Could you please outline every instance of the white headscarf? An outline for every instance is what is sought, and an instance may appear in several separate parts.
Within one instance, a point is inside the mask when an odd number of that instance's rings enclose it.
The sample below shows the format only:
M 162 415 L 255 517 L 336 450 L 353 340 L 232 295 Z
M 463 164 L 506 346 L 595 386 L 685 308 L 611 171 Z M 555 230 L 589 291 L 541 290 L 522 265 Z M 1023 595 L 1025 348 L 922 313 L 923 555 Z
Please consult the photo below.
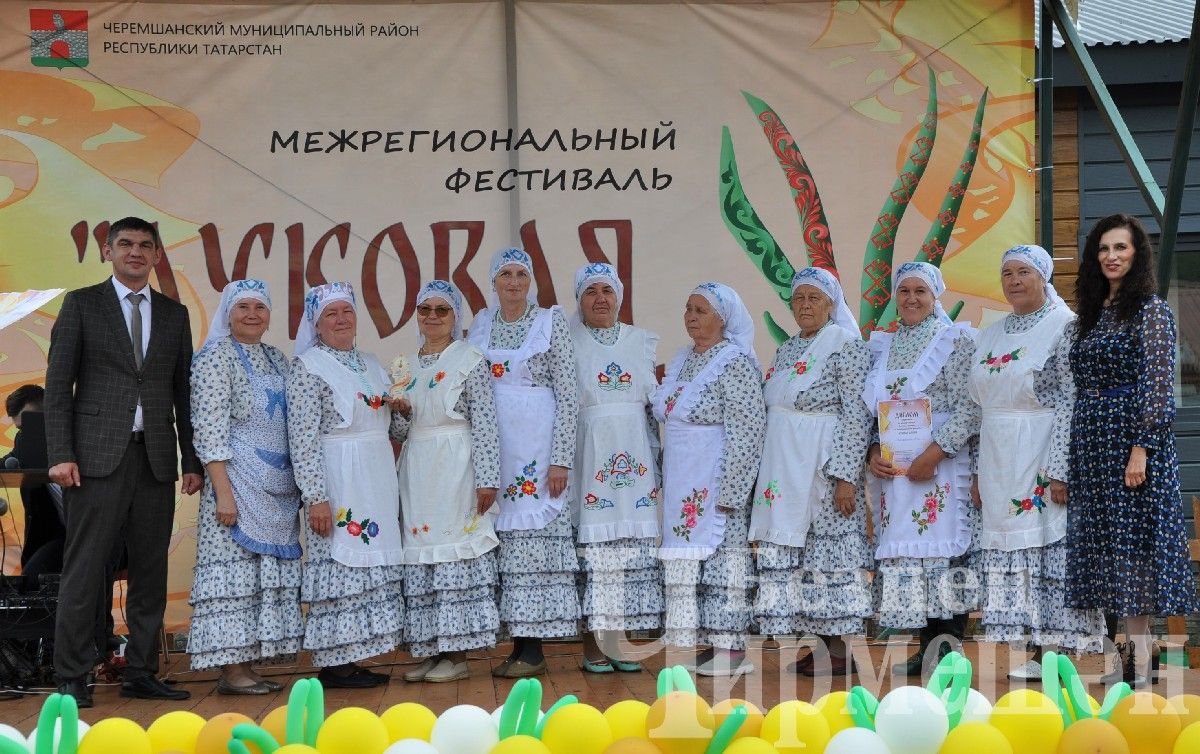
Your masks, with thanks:
M 441 298 L 448 302 L 454 313 L 454 319 L 451 332 L 452 341 L 462 338 L 463 320 L 463 304 L 461 294 L 454 285 L 446 281 L 435 279 L 425 284 L 418 293 L 416 301 L 416 307 L 433 298 Z M 425 338 L 418 327 L 417 339 L 418 349 L 425 344 Z
M 925 282 L 933 294 L 934 298 L 934 310 L 936 318 L 948 325 L 954 324 L 941 303 L 940 298 L 945 291 L 945 284 L 940 270 L 931 264 L 923 262 L 905 262 L 895 272 L 892 295 L 895 300 L 897 290 L 903 280 L 915 277 Z
M 753 319 L 738 293 L 729 286 L 715 282 L 704 282 L 695 288 L 691 294 L 700 295 L 711 303 L 723 322 L 722 336 L 731 342 L 739 352 L 749 357 L 753 364 L 761 371 L 761 366 L 753 347 L 755 329 Z
M 230 335 L 230 315 L 235 305 L 242 300 L 251 299 L 263 302 L 270 311 L 272 305 L 268 288 L 264 281 L 252 279 L 229 282 L 222 291 L 220 302 L 212 317 L 206 338 L 201 348 L 203 350 L 212 344 Z
M 1011 260 L 1015 260 L 1027 265 L 1037 271 L 1043 279 L 1045 297 L 1055 306 L 1066 306 L 1065 302 L 1057 292 L 1051 281 L 1053 274 L 1053 261 L 1051 255 L 1042 247 L 1035 245 L 1018 245 L 1006 251 L 1002 257 L 1000 265 L 1002 272 L 1005 263 Z
M 530 276 L 530 285 L 526 297 L 529 304 L 536 304 L 536 299 L 534 292 L 534 275 L 532 259 L 524 250 L 513 247 L 496 251 L 492 258 L 490 267 L 491 301 L 491 308 L 495 308 L 500 304 L 495 288 L 495 281 L 502 268 L 509 265 L 517 265 L 523 267 Z
M 577 304 L 576 312 L 574 316 L 575 321 L 582 321 L 582 313 L 578 305 L 586 289 L 594 283 L 601 282 L 609 284 L 616 293 L 616 306 L 619 311 L 623 301 L 624 289 L 616 270 L 612 265 L 605 263 L 590 263 L 578 269 L 575 276 L 575 297 Z
M 346 282 L 335 282 L 311 288 L 306 295 L 304 302 L 304 314 L 299 326 L 295 343 L 295 355 L 299 356 L 317 343 L 316 323 L 324 310 L 329 304 L 340 301 L 348 302 L 356 311 L 356 304 L 353 286 Z
M 816 287 L 824 293 L 833 303 L 832 320 L 834 324 L 847 330 L 856 336 L 861 337 L 857 322 L 846 301 L 843 288 L 837 278 L 827 270 L 816 267 L 807 267 L 797 271 L 793 277 L 791 284 L 791 292 L 793 296 L 800 285 L 808 285 Z

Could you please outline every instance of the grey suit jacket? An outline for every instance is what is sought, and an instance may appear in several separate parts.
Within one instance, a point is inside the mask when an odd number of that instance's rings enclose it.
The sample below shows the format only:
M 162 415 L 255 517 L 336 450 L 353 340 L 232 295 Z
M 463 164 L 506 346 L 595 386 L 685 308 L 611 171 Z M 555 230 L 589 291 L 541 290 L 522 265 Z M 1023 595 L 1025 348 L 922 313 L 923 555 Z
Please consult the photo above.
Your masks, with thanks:
M 181 452 L 183 472 L 202 473 L 192 442 L 189 381 L 192 350 L 189 316 L 186 307 L 155 291 L 151 291 L 150 339 L 140 372 L 135 367 L 129 331 L 110 278 L 99 284 L 68 292 L 52 330 L 46 381 L 45 412 L 49 463 L 77 462 L 82 476 L 103 477 L 113 472 L 123 457 L 130 439 L 136 405 L 140 396 L 147 454 L 156 479 L 167 482 L 178 478 L 176 444 Z

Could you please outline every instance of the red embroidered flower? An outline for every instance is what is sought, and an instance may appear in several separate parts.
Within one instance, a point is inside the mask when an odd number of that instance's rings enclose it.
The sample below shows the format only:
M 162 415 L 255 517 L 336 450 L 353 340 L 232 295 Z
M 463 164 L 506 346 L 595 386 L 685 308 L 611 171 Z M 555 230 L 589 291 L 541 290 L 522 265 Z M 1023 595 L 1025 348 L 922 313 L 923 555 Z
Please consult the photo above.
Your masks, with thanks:
M 999 358 L 1002 364 L 1006 364 L 1010 362 L 1012 358 L 1012 354 L 1005 354 Z
M 631 383 L 632 377 L 630 373 L 623 373 L 619 378 L 619 382 L 627 384 Z
M 1027 498 L 1021 502 L 1021 506 L 1022 510 L 1027 511 L 1031 510 L 1033 507 L 1033 503 L 1031 499 Z
M 692 515 L 687 517 L 685 521 L 685 525 L 688 529 L 697 527 L 698 522 L 696 516 Z
M 927 517 L 927 524 L 934 524 L 937 520 L 937 514 L 936 510 L 929 510 Z
M 416 527 L 412 527 L 410 532 L 414 535 L 416 535 L 419 533 L 419 529 Z
M 924 506 L 927 511 L 936 511 L 938 504 L 936 498 L 926 498 Z
M 598 381 L 602 384 L 608 384 L 611 380 L 606 374 L 600 373 L 597 375 Z
M 354 521 L 349 521 L 346 526 L 347 532 L 352 536 L 359 536 L 362 532 L 362 528 L 359 523 Z
M 1036 486 L 1034 489 L 1034 496 L 1038 497 L 1043 496 L 1045 491 L 1044 487 L 1040 486 Z
M 440 371 L 436 373 L 434 378 L 436 383 L 442 381 L 445 377 L 445 371 Z
M 694 517 L 697 512 L 697 506 L 695 502 L 689 501 L 682 504 L 681 512 L 688 517 Z
M 772 365 L 767 371 L 764 377 L 764 382 L 769 381 L 773 375 L 775 370 Z
M 769 500 L 774 500 L 776 497 L 775 492 L 768 486 L 763 492 L 763 497 Z
M 586 493 L 585 500 L 586 504 L 590 505 L 594 505 L 598 500 L 597 496 L 591 493 Z
M 799 361 L 794 364 L 794 370 L 796 375 L 803 375 L 807 370 L 807 363 L 803 361 Z
M 430 530 L 430 528 L 428 524 L 424 524 L 421 528 L 421 529 L 424 533 L 428 533 Z
M 534 495 L 537 491 L 537 486 L 532 480 L 526 480 L 520 485 L 521 492 L 525 495 Z
M 503 377 L 506 370 L 504 364 L 500 363 L 493 363 L 491 366 L 491 372 L 493 377 L 498 378 Z

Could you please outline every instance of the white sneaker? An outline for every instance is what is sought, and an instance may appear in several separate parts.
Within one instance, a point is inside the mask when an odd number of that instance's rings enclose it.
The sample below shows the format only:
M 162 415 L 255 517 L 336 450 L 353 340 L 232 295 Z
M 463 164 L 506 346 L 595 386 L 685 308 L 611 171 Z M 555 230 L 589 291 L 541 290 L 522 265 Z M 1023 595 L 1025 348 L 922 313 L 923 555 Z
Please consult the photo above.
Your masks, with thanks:
M 755 668 L 753 664 L 746 659 L 745 655 L 739 655 L 736 662 L 733 659 L 733 655 L 727 652 L 719 652 L 706 662 L 698 666 L 695 672 L 700 676 L 713 677 L 722 676 L 735 677 L 753 672 Z
M 460 663 L 455 663 L 448 659 L 442 659 L 433 670 L 429 671 L 423 678 L 424 682 L 433 683 L 440 683 L 451 682 L 468 678 L 469 674 L 468 665 L 465 661 Z
M 404 673 L 402 678 L 408 682 L 418 682 L 423 681 L 426 677 L 438 664 L 437 656 L 428 658 L 415 668 Z
M 1022 665 L 1011 670 L 1008 674 L 1009 680 L 1031 680 L 1040 681 L 1042 678 L 1042 668 L 1040 664 L 1037 660 L 1031 659 Z

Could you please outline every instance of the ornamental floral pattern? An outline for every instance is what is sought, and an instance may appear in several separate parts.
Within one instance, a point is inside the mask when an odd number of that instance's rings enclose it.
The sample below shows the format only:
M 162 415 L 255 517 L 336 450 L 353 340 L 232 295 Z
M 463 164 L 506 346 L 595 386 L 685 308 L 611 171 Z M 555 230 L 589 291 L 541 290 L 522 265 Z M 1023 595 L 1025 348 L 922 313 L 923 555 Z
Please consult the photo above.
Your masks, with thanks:
M 1025 350 L 1023 346 L 1012 351 L 999 355 L 995 355 L 990 351 L 978 363 L 986 367 L 988 373 L 998 373 L 1008 366 L 1011 362 L 1019 360 L 1022 353 Z
M 615 362 L 610 362 L 603 372 L 597 374 L 597 379 L 598 387 L 605 390 L 614 391 L 626 391 L 630 389 L 632 382 L 632 375 Z
M 1046 506 L 1045 498 L 1049 483 L 1046 469 L 1038 470 L 1035 478 L 1034 485 L 1030 496 L 1023 498 L 1011 498 L 1010 515 L 1015 517 L 1028 513 L 1041 513 Z
M 945 510 L 945 499 L 950 490 L 950 483 L 946 482 L 942 485 L 936 485 L 924 494 L 924 502 L 921 509 L 911 511 L 912 521 L 917 527 L 917 533 L 922 536 L 930 526 L 937 522 L 938 514 Z
M 584 508 L 588 510 L 596 511 L 615 507 L 613 501 L 605 498 L 601 498 L 590 492 L 585 495 L 584 502 Z
M 510 362 L 507 360 L 503 362 L 489 362 L 489 366 L 490 372 L 493 377 L 498 379 L 503 377 L 507 372 L 511 371 Z
M 432 377 L 431 377 L 428 383 L 428 388 L 433 389 L 445 378 L 446 374 L 444 371 L 439 371 Z
M 352 510 L 348 508 L 339 508 L 336 513 L 336 527 L 345 529 L 351 537 L 360 538 L 364 544 L 371 544 L 371 540 L 379 534 L 379 524 L 367 518 L 360 521 L 353 520 Z
M 506 487 L 502 497 L 511 501 L 516 501 L 526 497 L 531 497 L 539 500 L 538 476 L 535 459 L 522 468 L 522 473 L 515 476 L 514 481 Z
M 800 361 L 796 361 L 789 370 L 789 382 L 800 376 L 804 375 L 809 369 L 809 361 L 805 360 Z
M 612 455 L 597 472 L 593 477 L 599 482 L 608 484 L 612 489 L 618 489 L 635 485 L 640 477 L 644 476 L 649 470 L 645 465 L 638 462 L 636 458 L 626 450 Z
M 690 535 L 697 526 L 699 517 L 704 515 L 705 511 L 704 505 L 710 491 L 705 488 L 700 490 L 694 489 L 692 493 L 682 501 L 680 512 L 680 522 L 672 527 L 674 534 L 690 543 Z
M 771 379 L 775 372 L 775 368 L 773 364 L 771 367 L 769 367 L 763 378 L 763 383 L 765 384 Z
M 422 534 L 428 534 L 432 528 L 426 523 L 419 526 L 414 526 L 410 527 L 410 531 L 411 535 L 415 536 L 419 536 Z
M 901 392 L 908 380 L 907 376 L 898 376 L 893 383 L 885 385 L 885 389 L 890 393 L 891 400 L 900 400 L 901 396 Z
M 682 385 L 676 388 L 674 392 L 665 399 L 665 415 L 669 416 L 674 408 L 680 396 L 686 387 Z
M 767 485 L 759 496 L 755 499 L 753 504 L 757 506 L 762 506 L 771 507 L 779 495 L 779 481 L 773 479 Z
M 374 410 L 379 410 L 385 403 L 385 396 L 381 395 L 373 395 L 369 396 L 359 391 L 356 396 L 365 403 L 369 407 Z
M 651 490 L 649 494 L 638 499 L 635 503 L 635 509 L 656 507 L 658 505 L 660 496 L 660 489 L 656 487 Z

